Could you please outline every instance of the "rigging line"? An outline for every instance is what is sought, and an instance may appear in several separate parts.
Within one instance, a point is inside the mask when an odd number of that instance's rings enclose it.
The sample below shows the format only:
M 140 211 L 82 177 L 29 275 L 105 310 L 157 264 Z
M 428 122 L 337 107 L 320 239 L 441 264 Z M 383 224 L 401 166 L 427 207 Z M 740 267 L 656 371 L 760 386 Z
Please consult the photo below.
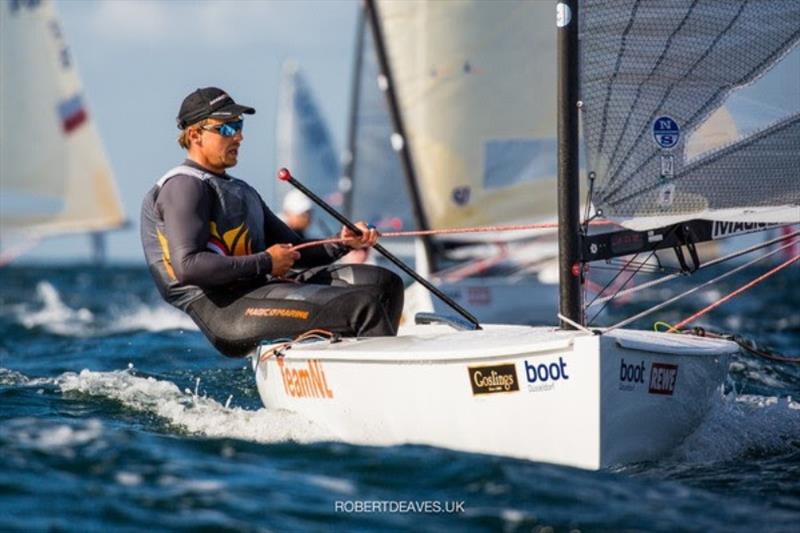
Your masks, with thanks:
M 668 332 L 676 331 L 687 324 L 704 315 L 745 291 L 760 283 L 783 269 L 789 266 L 800 259 L 800 253 L 791 258 L 739 288 L 717 301 L 678 323 L 673 326 Z M 797 241 L 795 241 L 785 246 L 793 245 Z
M 524 224 L 514 225 L 502 225 L 432 230 L 404 231 L 380 233 L 380 237 L 385 238 L 410 237 L 421 236 L 472 233 L 501 232 L 540 229 L 554 229 L 558 227 L 558 222 L 551 223 Z M 327 244 L 342 243 L 345 239 L 337 238 L 326 239 L 306 242 L 293 247 L 293 250 L 300 250 L 306 248 Z M 613 221 L 599 220 L 589 223 L 593 226 L 610 225 L 617 225 Z
M 782 251 L 786 248 L 793 245 L 794 241 L 766 254 L 758 257 L 710 280 L 684 292 L 639 313 L 607 328 L 606 332 L 623 327 L 638 319 L 649 315 L 685 297 L 728 277 L 756 263 Z
M 739 250 L 733 252 L 724 256 L 710 261 L 700 266 L 698 271 L 730 260 L 767 247 L 779 242 L 787 240 L 800 235 L 800 230 L 791 233 Z M 682 272 L 677 272 L 624 290 L 615 294 L 595 299 L 594 304 L 604 303 L 605 301 L 637 292 L 683 276 Z
M 634 270 L 621 286 L 617 289 L 617 293 L 625 287 L 636 275 L 642 267 L 655 254 L 655 250 L 653 250 L 648 257 L 638 268 Z M 602 312 L 608 304 L 606 301 L 588 322 L 593 322 Z M 598 297 L 596 295 L 595 299 Z
M 632 257 L 606 285 L 585 307 L 584 309 L 588 309 L 605 291 L 621 274 L 634 261 L 638 258 L 639 254 L 638 253 Z M 652 258 L 656 250 L 652 250 L 650 254 L 628 278 L 617 290 L 615 294 L 618 294 L 631 279 L 641 270 L 642 266 L 648 262 Z M 665 234 L 665 238 L 670 238 L 679 226 L 675 225 Z M 604 302 L 604 304 L 596 314 L 592 318 L 590 322 L 594 320 L 606 306 L 607 302 Z
M 681 77 L 680 80 L 686 80 L 703 60 L 705 60 L 717 46 L 722 38 L 734 25 L 741 15 L 744 9 L 747 4 L 747 0 L 745 0 L 740 6 L 738 11 L 725 28 L 721 31 L 718 34 L 710 44 Z M 633 138 L 641 138 L 646 130 L 661 111 L 662 107 L 672 94 L 673 90 L 678 86 L 679 80 L 677 79 L 670 84 L 658 105 L 652 111 L 647 121 L 643 122 L 638 134 Z M 629 147 L 619 164 L 612 170 L 608 173 L 613 177 L 609 180 L 609 184 L 621 172 L 638 143 Z M 604 192 L 604 199 L 608 200 L 612 196 L 617 193 L 624 184 L 623 182 L 615 187 L 612 191 Z M 648 162 L 661 151 L 657 149 L 653 149 L 652 154 L 638 169 L 629 174 L 634 176 Z M 721 91 L 719 91 L 709 100 L 712 101 L 716 100 Z M 705 109 L 707 104 L 700 108 Z M 696 112 L 693 118 L 697 116 Z
M 800 363 L 800 356 L 793 356 L 778 355 L 758 348 L 754 341 L 737 334 L 721 334 L 707 331 L 702 328 L 693 328 L 692 330 L 685 333 L 689 334 L 699 336 L 729 340 L 738 344 L 743 349 L 755 355 L 774 361 L 790 363 Z

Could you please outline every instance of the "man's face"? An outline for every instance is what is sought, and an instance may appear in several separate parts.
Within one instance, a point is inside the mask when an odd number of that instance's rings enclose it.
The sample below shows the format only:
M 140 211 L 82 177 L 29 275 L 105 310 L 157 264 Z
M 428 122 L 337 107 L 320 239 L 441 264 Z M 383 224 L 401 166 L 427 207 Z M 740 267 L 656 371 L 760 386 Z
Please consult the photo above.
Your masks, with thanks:
M 238 151 L 244 136 L 240 127 L 233 135 L 226 136 L 226 127 L 219 129 L 220 125 L 228 124 L 236 126 L 242 120 L 241 116 L 231 120 L 223 121 L 215 119 L 209 119 L 208 123 L 199 130 L 198 146 L 202 155 L 208 164 L 214 167 L 224 169 L 235 166 L 238 161 Z

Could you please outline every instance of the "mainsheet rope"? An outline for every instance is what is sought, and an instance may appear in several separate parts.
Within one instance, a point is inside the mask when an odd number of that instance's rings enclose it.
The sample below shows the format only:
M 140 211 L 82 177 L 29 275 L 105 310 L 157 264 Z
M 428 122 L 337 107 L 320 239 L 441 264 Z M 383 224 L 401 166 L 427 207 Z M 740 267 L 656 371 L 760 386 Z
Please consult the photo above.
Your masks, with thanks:
M 558 222 L 546 223 L 507 225 L 483 226 L 460 228 L 452 228 L 433 230 L 426 230 L 406 231 L 379 233 L 381 238 L 415 237 L 424 236 L 475 233 L 481 233 L 515 231 L 539 229 L 554 229 L 558 228 Z M 307 248 L 328 244 L 343 243 L 346 239 L 336 238 L 331 238 L 306 242 L 292 247 L 292 250 L 298 251 Z M 589 225 L 615 225 L 615 223 L 610 221 L 592 221 Z

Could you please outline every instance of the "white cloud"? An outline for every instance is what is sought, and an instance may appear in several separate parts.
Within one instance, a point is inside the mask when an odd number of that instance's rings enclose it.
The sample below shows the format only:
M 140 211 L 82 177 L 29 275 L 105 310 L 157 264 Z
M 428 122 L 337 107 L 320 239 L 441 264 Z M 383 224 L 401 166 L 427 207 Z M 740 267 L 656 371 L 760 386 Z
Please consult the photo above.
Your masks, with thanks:
M 94 12 L 90 15 L 92 27 L 99 37 L 114 41 L 123 41 L 135 43 L 145 41 L 161 41 L 169 36 L 170 31 L 168 6 L 167 2 L 148 0 L 107 0 L 93 4 Z
M 218 48 L 234 48 L 253 43 L 272 43 L 302 48 L 318 45 L 334 36 L 353 17 L 354 0 L 105 0 L 93 4 L 92 27 L 99 37 L 113 41 L 134 44 L 145 42 L 158 45 L 190 41 L 202 46 L 211 45 Z

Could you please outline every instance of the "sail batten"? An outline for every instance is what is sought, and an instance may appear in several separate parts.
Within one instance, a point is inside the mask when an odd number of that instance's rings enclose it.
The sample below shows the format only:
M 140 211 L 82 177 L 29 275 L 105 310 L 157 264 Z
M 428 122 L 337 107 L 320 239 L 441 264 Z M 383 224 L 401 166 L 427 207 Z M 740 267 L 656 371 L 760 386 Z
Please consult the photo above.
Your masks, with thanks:
M 583 123 L 590 169 L 596 176 L 592 201 L 608 218 L 641 229 L 694 218 L 727 219 L 737 211 L 743 216 L 761 212 L 773 222 L 778 212 L 785 223 L 800 222 L 800 136 L 796 130 L 800 110 L 800 62 L 796 59 L 800 33 L 800 4 L 789 0 L 760 1 L 678 0 L 663 3 L 584 0 L 581 12 L 581 79 Z M 775 77 L 787 97 L 774 99 Z M 769 119 L 753 117 L 758 112 Z
M 0 92 L 0 231 L 2 238 L 34 234 L 40 237 L 63 233 L 99 231 L 116 228 L 124 225 L 124 215 L 109 163 L 85 100 L 80 80 L 51 2 L 3 2 L 0 6 L 0 78 L 2 85 Z

